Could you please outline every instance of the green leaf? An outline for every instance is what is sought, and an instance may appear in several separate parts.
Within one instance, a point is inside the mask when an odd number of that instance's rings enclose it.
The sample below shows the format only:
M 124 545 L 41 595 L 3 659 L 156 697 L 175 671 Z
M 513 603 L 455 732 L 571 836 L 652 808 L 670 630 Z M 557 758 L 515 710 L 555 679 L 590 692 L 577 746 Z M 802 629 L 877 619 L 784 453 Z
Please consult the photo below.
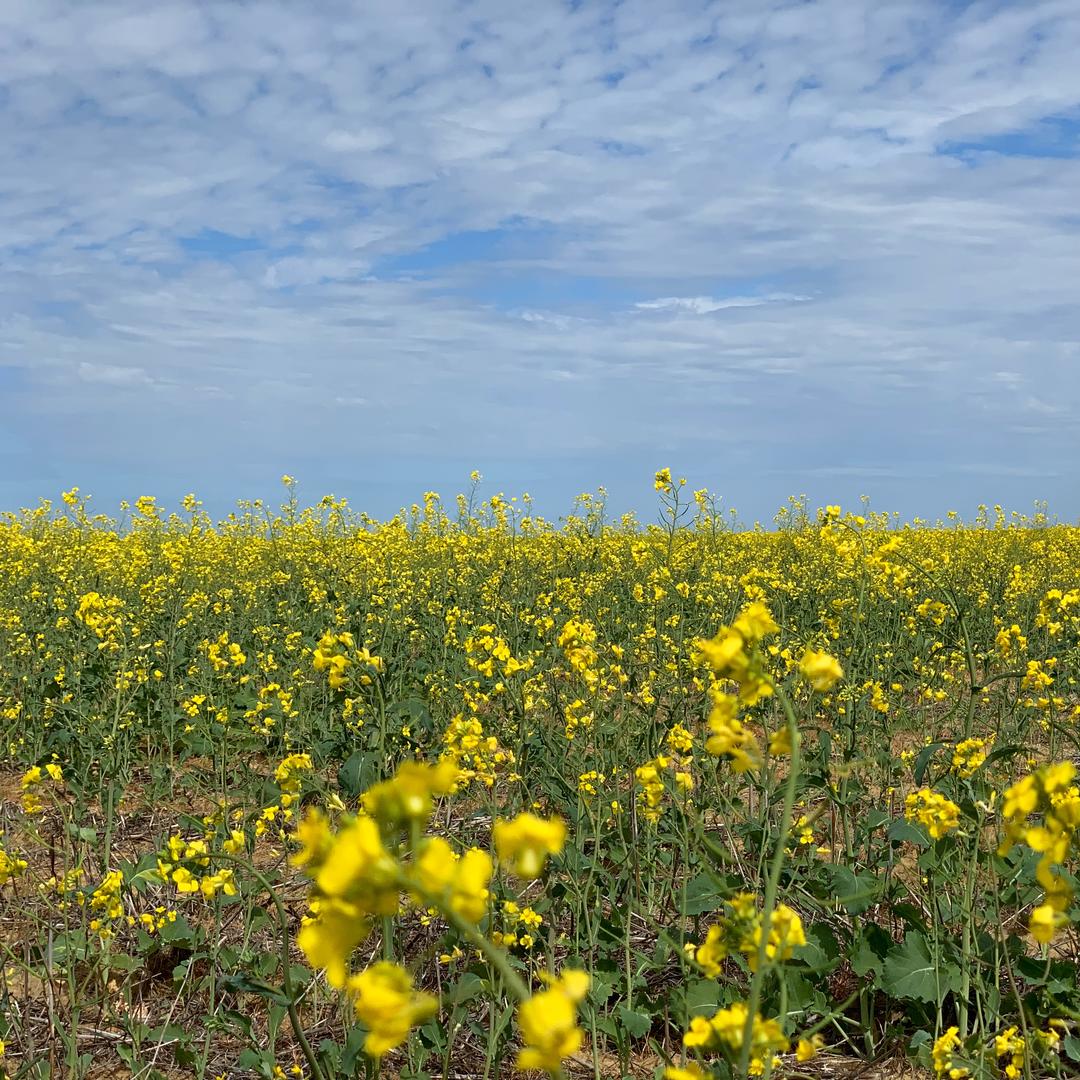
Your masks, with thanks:
M 251 1048 L 246 1048 L 240 1054 L 237 1060 L 237 1066 L 241 1069 L 253 1071 L 269 1080 L 272 1079 L 273 1057 L 266 1052 L 261 1052 Z
M 67 823 L 67 832 L 74 838 L 82 842 L 90 844 L 95 844 L 98 839 L 98 834 L 93 828 L 81 826 L 77 826 L 74 822 Z
M 288 1006 L 289 998 L 278 988 L 265 981 L 240 973 L 219 975 L 219 987 L 236 992 L 253 994 L 283 1006 Z
M 890 842 L 897 844 L 909 842 L 923 849 L 931 845 L 925 831 L 904 819 L 897 819 L 888 830 L 887 835 Z
M 831 868 L 834 899 L 848 914 L 860 914 L 870 907 L 880 892 L 880 884 L 875 876 L 866 872 L 855 873 L 847 866 L 839 865 Z
M 786 980 L 788 997 L 788 1008 L 793 1011 L 804 1011 L 823 1012 L 827 1010 L 827 1000 L 818 982 L 813 980 L 797 970 L 790 970 L 784 972 L 782 977 Z
M 925 937 L 920 932 L 910 931 L 901 943 L 893 947 L 886 958 L 877 985 L 885 992 L 895 997 L 916 1000 L 928 1003 L 939 1003 L 950 990 L 957 991 L 960 985 L 960 970 L 955 964 L 935 964 Z
M 197 941 L 197 932 L 191 927 L 183 916 L 178 916 L 174 922 L 166 922 L 159 931 L 159 940 L 180 948 L 195 949 Z
M 357 1071 L 367 1033 L 366 1029 L 360 1026 L 350 1028 L 342 1055 L 342 1067 L 347 1075 L 352 1075 Z
M 458 1005 L 468 1002 L 482 993 L 484 984 L 477 974 L 470 972 L 465 972 L 453 986 L 443 994 L 443 1000 L 449 1004 Z
M 688 1016 L 703 1015 L 711 1015 L 720 1005 L 720 986 L 715 980 L 705 979 L 697 979 L 687 983 L 684 994 L 684 1004 Z
M 835 934 L 827 924 L 817 922 L 806 930 L 807 944 L 797 949 L 794 954 L 796 958 L 812 970 L 821 971 L 832 968 L 840 956 L 840 946 Z
M 109 967 L 114 970 L 128 972 L 132 972 L 138 970 L 143 967 L 143 962 L 142 958 L 137 957 L 122 953 L 112 953 L 109 958 Z
M 619 1005 L 617 1012 L 623 1028 L 634 1038 L 639 1038 L 645 1035 L 651 1028 L 651 1017 Z
M 916 784 L 921 786 L 924 782 L 925 774 L 931 759 L 938 750 L 946 745 L 942 742 L 934 742 L 922 748 L 916 758 L 913 771 Z
M 685 887 L 684 911 L 688 915 L 697 915 L 715 911 L 723 905 L 723 898 L 711 876 L 704 873 L 698 875 L 689 881 Z
M 597 1007 L 604 1005 L 613 993 L 619 979 L 618 974 L 605 972 L 601 970 L 593 973 L 591 985 L 587 999 Z
M 339 768 L 337 779 L 342 795 L 354 800 L 376 782 L 378 777 L 376 756 L 357 749 Z
M 850 958 L 852 969 L 857 975 L 864 976 L 872 972 L 877 973 L 881 971 L 886 957 L 893 943 L 889 934 L 876 923 L 868 922 L 862 927 L 859 935 L 854 944 Z
M 220 1012 L 221 1019 L 226 1022 L 239 1031 L 242 1032 L 249 1041 L 254 1041 L 255 1035 L 252 1019 L 237 1010 L 225 1009 Z

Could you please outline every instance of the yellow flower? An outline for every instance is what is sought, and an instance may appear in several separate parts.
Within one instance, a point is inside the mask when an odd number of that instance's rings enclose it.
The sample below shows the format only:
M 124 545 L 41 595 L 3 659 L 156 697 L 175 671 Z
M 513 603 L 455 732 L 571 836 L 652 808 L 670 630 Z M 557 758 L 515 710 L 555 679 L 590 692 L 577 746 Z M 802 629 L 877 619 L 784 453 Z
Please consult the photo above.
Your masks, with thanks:
M 683 1041 L 688 1048 L 699 1047 L 706 1050 L 719 1050 L 731 1061 L 737 1060 L 743 1044 L 749 1010 L 744 1002 L 736 1002 L 732 1006 L 718 1011 L 710 1018 L 694 1017 Z M 774 1054 L 788 1049 L 788 1042 L 778 1021 L 774 1019 L 763 1019 L 759 1014 L 754 1016 L 751 1030 L 750 1075 L 760 1075 L 764 1070 L 766 1061 L 771 1060 Z
M 442 758 L 436 766 L 414 761 L 403 763 L 392 778 L 375 785 L 365 793 L 362 800 L 365 810 L 384 824 L 401 824 L 409 822 L 426 823 L 432 812 L 434 795 L 445 795 L 451 791 L 458 777 L 458 767 L 448 758 Z
M 1049 903 L 1044 903 L 1033 909 L 1029 922 L 1029 931 L 1036 941 L 1044 945 L 1051 943 L 1055 936 L 1069 921 L 1066 915 L 1058 911 Z
M 1029 775 L 1005 791 L 1002 814 L 1007 821 L 1025 817 L 1034 812 L 1038 804 L 1039 796 L 1039 790 L 1035 776 Z
M 229 896 L 237 895 L 237 891 L 233 877 L 233 871 L 229 869 L 222 869 L 214 874 L 202 877 L 198 882 L 200 891 L 206 899 L 211 899 L 220 891 Z
M 917 821 L 925 827 L 933 839 L 938 839 L 959 828 L 959 818 L 960 808 L 950 800 L 928 788 L 924 788 L 919 791 L 908 795 L 905 804 L 905 816 L 908 820 Z
M 971 1074 L 966 1067 L 955 1065 L 953 1061 L 953 1053 L 961 1044 L 958 1027 L 954 1026 L 947 1029 L 935 1042 L 931 1052 L 932 1063 L 936 1077 L 949 1077 L 949 1080 L 961 1080 Z
M 799 1038 L 796 1048 L 796 1058 L 798 1062 L 803 1063 L 813 1059 L 824 1045 L 824 1040 L 822 1034 L 815 1034 L 809 1038 Z
M 586 972 L 571 970 L 563 972 L 562 976 L 521 1004 L 518 1009 L 518 1022 L 525 1045 L 518 1054 L 516 1067 L 521 1070 L 542 1070 L 553 1074 L 559 1071 L 563 1059 L 577 1052 L 583 1042 L 583 1032 L 577 1025 L 577 1007 L 587 992 L 590 980 Z
M 782 903 L 777 905 L 771 917 L 768 941 L 765 948 L 765 954 L 768 959 L 783 961 L 791 959 L 794 949 L 806 945 L 807 941 L 800 916 L 791 908 Z M 751 971 L 757 971 L 757 951 L 761 936 L 761 923 L 758 917 L 757 924 L 743 948 L 747 955 Z
M 998 1058 L 1006 1057 L 1010 1059 L 1002 1070 L 1004 1076 L 1009 1080 L 1018 1080 L 1024 1074 L 1026 1061 L 1026 1040 L 1018 1031 L 1017 1027 L 1013 1026 L 1008 1028 L 994 1039 L 994 1055 Z
M 1057 791 L 1067 788 L 1072 782 L 1076 775 L 1076 768 L 1072 762 L 1064 761 L 1046 767 L 1040 771 L 1043 787 L 1047 794 L 1052 794 Z
M 520 877 L 530 879 L 539 877 L 543 870 L 547 857 L 561 852 L 566 840 L 566 825 L 558 817 L 545 820 L 526 812 L 509 821 L 500 819 L 495 822 L 493 836 L 496 850 L 501 861 L 511 863 L 514 872 Z
M 758 601 L 750 604 L 742 610 L 733 622 L 732 627 L 748 642 L 756 642 L 777 632 L 779 627 L 772 617 L 771 613 L 764 603 Z
M 671 749 L 679 753 L 688 753 L 693 747 L 693 737 L 690 731 L 681 724 L 675 724 L 668 732 L 666 738 L 666 742 Z
M 310 754 L 290 754 L 280 762 L 275 771 L 275 780 L 282 791 L 287 793 L 296 794 L 300 789 L 300 783 L 297 773 L 311 771 L 314 766 Z
M 774 756 L 785 756 L 790 755 L 792 747 L 790 726 L 786 725 L 772 734 L 769 741 L 769 753 Z
M 0 845 L 0 886 L 4 885 L 9 881 L 24 874 L 28 868 L 28 862 L 24 859 L 9 853 Z
M 746 643 L 742 635 L 730 628 L 723 628 L 711 639 L 698 640 L 697 649 L 715 673 L 723 677 L 740 680 L 750 665 L 745 653 Z
M 694 957 L 708 978 L 716 978 L 720 975 L 722 962 L 728 955 L 725 930 L 721 925 L 714 925 L 709 927 L 705 940 L 696 950 Z
M 349 896 L 362 902 L 372 914 L 391 914 L 397 908 L 397 864 L 383 845 L 377 825 L 371 818 L 364 817 L 356 819 L 338 834 L 315 877 L 316 886 L 326 896 Z
M 338 899 L 319 902 L 317 915 L 304 923 L 297 935 L 297 943 L 313 967 L 324 969 L 329 984 L 341 990 L 346 984 L 349 959 L 353 951 L 367 936 L 370 930 L 370 921 L 357 905 Z
M 987 754 L 995 741 L 995 737 L 992 733 L 987 739 L 972 738 L 961 741 L 955 747 L 952 760 L 952 770 L 962 778 L 970 778 L 986 760 Z
M 449 906 L 452 910 L 474 924 L 487 913 L 489 891 L 488 887 L 493 870 L 492 860 L 487 852 L 477 848 L 470 849 L 461 857 L 456 856 L 446 841 L 439 837 L 430 837 L 425 840 L 415 867 L 416 882 L 426 895 L 418 897 L 419 902 L 426 903 L 429 896 Z
M 815 691 L 822 692 L 829 690 L 837 681 L 843 677 L 843 669 L 837 660 L 827 653 L 807 649 L 799 663 L 799 671 Z
M 706 741 L 706 752 L 719 757 L 726 756 L 730 758 L 733 770 L 739 774 L 759 768 L 762 760 L 760 749 L 755 736 L 737 719 L 738 701 L 733 695 L 714 693 L 713 706 L 708 722 L 712 734 Z
M 243 853 L 246 849 L 246 836 L 244 832 L 240 830 L 231 830 L 229 839 L 225 840 L 222 845 L 223 849 L 226 853 L 235 855 Z
M 321 866 L 333 845 L 334 839 L 325 816 L 317 807 L 309 807 L 306 814 L 297 827 L 294 838 L 302 845 L 302 850 L 292 857 L 291 864 L 297 867 L 311 867 L 315 869 Z
M 387 961 L 380 961 L 349 979 L 348 988 L 356 1015 L 368 1029 L 363 1049 L 371 1056 L 379 1057 L 405 1041 L 411 1027 L 425 1020 L 438 1011 L 438 1000 L 430 995 L 415 990 L 409 975 L 402 967 Z
M 773 694 L 773 687 L 761 664 L 761 658 L 756 647 L 761 639 L 775 632 L 778 628 L 767 607 L 759 601 L 750 604 L 739 614 L 731 626 L 721 628 L 714 638 L 696 641 L 697 653 L 712 669 L 717 676 L 736 681 L 739 685 L 739 700 L 746 705 L 752 705 Z

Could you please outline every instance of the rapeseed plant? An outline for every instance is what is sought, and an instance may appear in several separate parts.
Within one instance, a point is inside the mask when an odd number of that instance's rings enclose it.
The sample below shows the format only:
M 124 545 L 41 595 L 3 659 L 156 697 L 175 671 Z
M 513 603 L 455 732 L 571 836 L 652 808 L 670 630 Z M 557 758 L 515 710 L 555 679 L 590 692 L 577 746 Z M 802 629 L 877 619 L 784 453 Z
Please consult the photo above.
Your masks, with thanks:
M 117 521 L 93 513 L 79 489 L 0 521 L 0 741 L 8 768 L 0 883 L 15 939 L 3 938 L 7 1001 L 30 995 L 0 1021 L 8 1061 L 33 1061 L 43 1045 L 30 1017 L 44 1016 L 70 1075 L 84 1075 L 80 996 L 100 986 L 101 1030 L 125 1030 L 131 1070 L 153 1071 L 152 1031 L 203 1076 L 223 1070 L 222 1047 L 247 1039 L 248 1065 L 262 1076 L 303 1072 L 316 1080 L 347 1073 L 360 1045 L 394 1071 L 447 1075 L 461 1061 L 496 1076 L 511 1063 L 557 1075 L 571 1057 L 601 1078 L 613 1053 L 623 1075 L 636 1054 L 674 1080 L 767 1074 L 833 1051 L 874 1056 L 899 1032 L 926 1069 L 955 1080 L 1066 1074 L 1077 1065 L 1076 877 L 1080 528 L 984 507 L 972 524 L 900 522 L 893 515 L 789 502 L 772 529 L 741 529 L 714 496 L 661 469 L 654 476 L 659 524 L 609 519 L 604 492 L 583 496 L 560 525 L 541 519 L 531 500 L 469 493 L 445 506 L 434 492 L 386 522 L 368 518 L 334 495 L 302 508 L 292 476 L 280 511 L 253 501 L 215 524 L 192 495 L 176 515 L 144 495 Z M 171 992 L 197 1000 L 206 1029 L 186 1033 L 144 1000 L 141 975 L 164 968 Z M 257 1038 L 289 1014 L 275 1049 Z M 308 914 L 292 909 L 305 880 Z

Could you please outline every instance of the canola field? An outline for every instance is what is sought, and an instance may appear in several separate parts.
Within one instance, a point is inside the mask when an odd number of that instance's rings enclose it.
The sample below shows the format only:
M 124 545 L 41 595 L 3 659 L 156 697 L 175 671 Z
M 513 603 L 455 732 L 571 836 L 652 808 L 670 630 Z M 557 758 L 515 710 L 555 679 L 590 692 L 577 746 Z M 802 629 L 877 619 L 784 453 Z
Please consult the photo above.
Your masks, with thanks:
M 388 521 L 376 521 L 331 496 L 304 508 L 287 476 L 282 506 L 248 503 L 213 523 L 192 495 L 175 514 L 145 496 L 111 520 L 76 490 L 0 520 L 0 1077 L 498 1078 L 516 1073 L 573 1077 L 920 1076 L 1009 1080 L 1080 1074 L 1077 906 L 1080 528 L 995 509 L 934 523 L 790 502 L 769 528 L 739 528 L 711 496 L 660 470 L 651 522 L 607 517 L 603 492 L 582 497 L 558 524 L 537 517 L 528 498 L 483 497 L 480 484 L 445 505 L 435 493 Z

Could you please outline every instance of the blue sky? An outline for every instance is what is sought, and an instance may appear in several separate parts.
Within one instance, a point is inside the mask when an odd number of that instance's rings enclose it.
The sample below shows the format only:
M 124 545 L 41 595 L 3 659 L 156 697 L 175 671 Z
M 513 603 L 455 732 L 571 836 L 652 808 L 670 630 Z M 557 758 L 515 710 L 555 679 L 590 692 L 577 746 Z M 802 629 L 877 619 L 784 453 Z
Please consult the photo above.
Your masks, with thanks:
M 898 2 L 538 3 L 523 11 L 502 3 L 78 3 L 7 0 L 0 12 L 0 509 L 32 504 L 76 483 L 104 508 L 148 492 L 170 501 L 193 489 L 219 513 L 240 497 L 273 497 L 284 471 L 313 499 L 330 490 L 375 514 L 388 514 L 432 487 L 450 497 L 478 467 L 490 492 L 531 492 L 552 517 L 569 508 L 575 493 L 606 484 L 615 509 L 652 506 L 651 472 L 663 464 L 718 492 L 747 519 L 768 519 L 789 494 L 929 516 L 994 501 L 1027 510 L 1037 498 L 1068 519 L 1080 514 L 1080 7 L 1072 0 L 990 3 Z

